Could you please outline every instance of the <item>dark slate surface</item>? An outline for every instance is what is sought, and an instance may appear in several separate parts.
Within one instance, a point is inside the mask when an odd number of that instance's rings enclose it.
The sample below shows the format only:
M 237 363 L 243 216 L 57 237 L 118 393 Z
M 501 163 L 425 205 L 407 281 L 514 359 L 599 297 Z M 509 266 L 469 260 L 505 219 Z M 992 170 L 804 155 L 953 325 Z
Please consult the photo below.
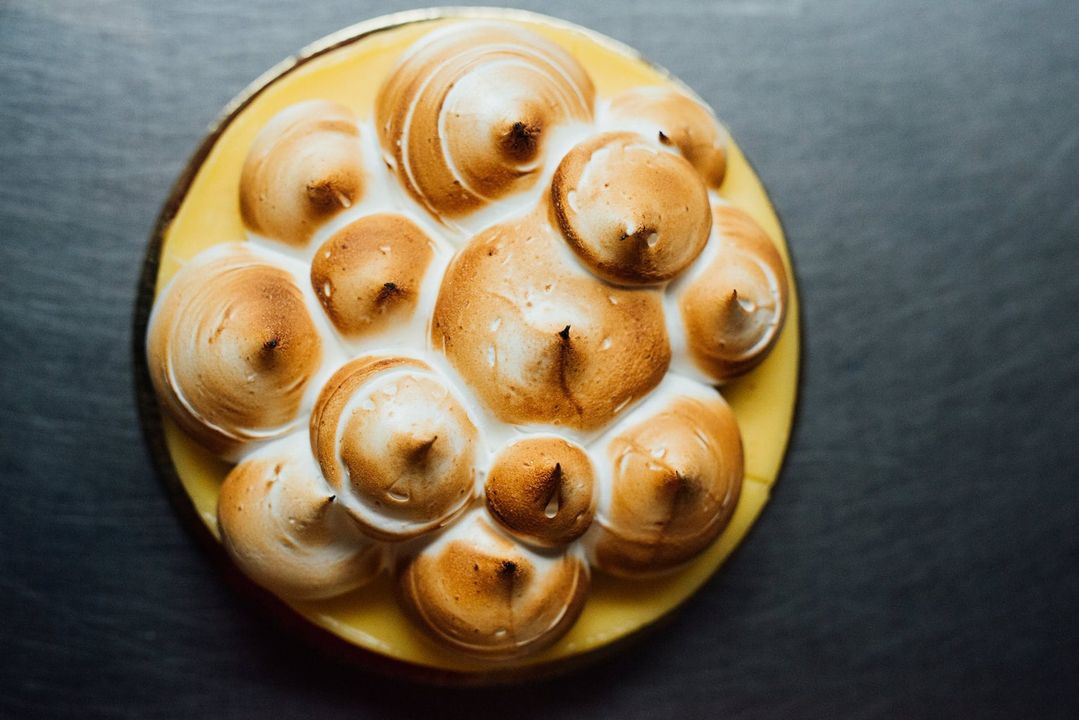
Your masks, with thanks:
M 139 431 L 132 388 L 130 321 L 141 254 L 160 202 L 205 128 L 232 94 L 284 55 L 335 28 L 406 5 L 343 0 L 304 3 L 0 0 L 0 494 L 0 717 L 408 717 L 462 711 L 529 717 L 1076 717 L 1079 667 L 1079 164 L 1079 4 L 1071 0 L 872 2 L 857 0 L 737 0 L 730 2 L 528 3 L 631 43 L 684 79 L 717 107 L 756 164 L 783 213 L 796 257 L 806 325 L 806 355 L 799 421 L 781 482 L 758 527 L 734 558 L 664 631 L 591 670 L 526 689 L 475 692 L 417 688 L 328 664 L 275 633 L 225 586 L 179 522 L 156 480 Z

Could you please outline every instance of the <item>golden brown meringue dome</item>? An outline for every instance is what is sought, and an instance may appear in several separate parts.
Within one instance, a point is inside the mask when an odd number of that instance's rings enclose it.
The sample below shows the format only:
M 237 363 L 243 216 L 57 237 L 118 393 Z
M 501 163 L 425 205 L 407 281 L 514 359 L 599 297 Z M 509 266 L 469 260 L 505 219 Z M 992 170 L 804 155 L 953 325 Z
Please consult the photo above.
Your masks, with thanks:
M 433 315 L 432 340 L 496 417 L 511 424 L 535 423 L 593 430 L 603 426 L 632 401 L 643 396 L 660 382 L 668 367 L 671 355 L 658 290 L 612 288 L 576 268 L 572 258 L 564 257 L 561 242 L 540 212 L 481 231 L 455 258 L 444 277 Z
M 476 514 L 467 518 L 405 565 L 400 577 L 400 591 L 407 605 L 420 622 L 439 640 L 467 654 L 492 658 L 508 658 L 537 652 L 561 638 L 576 621 L 583 607 L 589 587 L 588 566 L 574 554 L 546 557 L 526 549 L 498 533 L 483 516 Z
M 716 539 L 729 522 L 739 497 L 743 476 L 743 453 L 740 433 L 733 412 L 717 393 L 707 398 L 678 394 L 662 408 L 616 435 L 607 446 L 612 470 L 609 504 L 598 512 L 591 552 L 593 565 L 613 574 L 625 576 L 647 575 L 672 569 L 697 555 Z
M 292 599 L 318 599 L 338 595 L 363 585 L 379 572 L 382 560 L 380 546 L 362 535 L 322 480 L 302 434 L 287 438 L 257 452 L 233 469 L 223 483 L 218 502 L 218 523 L 226 550 L 243 572 L 260 585 L 284 597 Z
M 585 264 L 599 276 L 614 283 L 645 284 L 668 281 L 689 265 L 706 245 L 712 222 L 707 191 L 695 169 L 683 158 L 660 150 L 635 133 L 604 133 L 580 143 L 566 154 L 554 174 L 551 189 L 553 214 L 566 240 Z
M 316 403 L 311 420 L 311 444 L 328 484 L 337 491 L 342 503 L 367 534 L 383 540 L 403 540 L 444 525 L 465 508 L 474 495 L 476 429 L 467 414 L 441 378 L 420 361 L 403 358 L 362 357 L 345 365 L 327 382 Z
M 485 485 L 486 505 L 492 516 L 517 538 L 536 545 L 550 547 L 565 545 L 580 537 L 591 524 L 595 506 L 594 471 L 587 453 L 578 445 L 557 437 L 544 436 L 521 439 L 500 450 L 489 470 Z
M 663 145 L 674 147 L 694 167 L 709 186 L 718 188 L 725 177 L 729 136 L 708 107 L 685 94 L 670 88 L 656 87 L 639 87 L 623 93 L 612 101 L 609 110 L 617 126 L 640 133 Z
M 679 304 L 690 354 L 698 366 L 717 382 L 723 382 L 750 370 L 762 361 L 778 339 L 785 317 L 788 300 L 788 281 L 782 258 L 765 231 L 744 212 L 731 206 L 717 205 L 714 210 L 717 250 L 710 262 L 680 293 Z
M 436 217 L 455 218 L 475 210 L 488 202 L 533 185 L 542 168 L 547 140 L 558 126 L 593 119 L 594 88 L 585 70 L 561 47 L 515 25 L 487 22 L 452 26 L 431 34 L 409 51 L 382 86 L 376 104 L 376 121 L 385 156 L 404 187 Z
M 148 361 L 157 394 L 174 419 L 201 443 L 219 454 L 230 455 L 251 443 L 275 438 L 293 429 L 309 382 L 322 366 L 322 341 L 299 288 L 288 271 L 265 262 L 241 244 L 229 244 L 205 253 L 180 270 L 156 302 L 148 333 Z
M 407 322 L 416 308 L 422 281 L 433 256 L 433 242 L 419 227 L 405 216 L 391 213 L 382 213 L 364 217 L 339 230 L 320 247 L 312 261 L 311 282 L 315 293 L 330 319 L 342 334 L 353 337 L 378 332 L 396 324 Z
M 314 232 L 328 220 L 359 201 L 363 193 L 364 177 L 359 127 L 355 115 L 347 108 L 331 101 L 311 100 L 292 105 L 274 116 L 257 135 L 244 163 L 240 183 L 240 208 L 244 223 L 251 232 L 297 247 L 305 246 Z

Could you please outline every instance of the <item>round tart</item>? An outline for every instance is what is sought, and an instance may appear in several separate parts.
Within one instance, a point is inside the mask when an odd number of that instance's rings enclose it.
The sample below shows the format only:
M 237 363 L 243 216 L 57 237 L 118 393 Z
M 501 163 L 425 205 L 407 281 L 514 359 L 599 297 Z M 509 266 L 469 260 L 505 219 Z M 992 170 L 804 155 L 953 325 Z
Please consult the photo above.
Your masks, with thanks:
M 143 419 L 166 481 L 255 594 L 331 643 L 442 680 L 497 681 L 570 667 L 655 622 L 700 587 L 742 539 L 766 501 L 779 470 L 791 426 L 797 381 L 799 313 L 782 228 L 756 176 L 711 109 L 683 85 L 624 46 L 567 23 L 519 11 L 453 10 L 394 15 L 352 27 L 300 53 L 238 99 L 196 154 L 163 212 L 148 255 L 137 322 L 142 354 Z

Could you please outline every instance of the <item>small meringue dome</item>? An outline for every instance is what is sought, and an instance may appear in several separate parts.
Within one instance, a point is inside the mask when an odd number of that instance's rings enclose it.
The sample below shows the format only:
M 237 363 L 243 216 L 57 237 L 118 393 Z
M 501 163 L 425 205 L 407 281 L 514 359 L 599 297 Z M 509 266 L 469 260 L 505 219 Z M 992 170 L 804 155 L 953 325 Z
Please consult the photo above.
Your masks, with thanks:
M 218 521 L 224 547 L 241 570 L 258 584 L 286 598 L 301 600 L 326 598 L 341 594 L 365 584 L 380 571 L 383 553 L 378 545 L 362 535 L 324 483 L 312 458 L 302 433 L 262 449 L 234 468 L 223 482 L 218 502 Z
M 348 511 L 368 535 L 385 540 L 403 540 L 444 525 L 465 508 L 474 495 L 476 428 L 442 379 L 423 363 L 412 359 L 364 357 L 346 364 L 328 381 L 317 400 L 311 421 L 311 444 L 324 475 Z
M 647 575 L 672 569 L 696 556 L 716 539 L 729 522 L 737 503 L 743 479 L 743 453 L 740 434 L 733 412 L 717 393 L 713 397 L 677 396 L 664 408 L 616 435 L 607 446 L 612 472 L 609 505 L 598 511 L 591 553 L 594 566 L 616 575 L 629 576 Z
M 488 202 L 532 186 L 542 169 L 547 139 L 558 126 L 592 120 L 594 88 L 585 70 L 562 48 L 523 28 L 503 23 L 486 22 L 452 26 L 430 34 L 408 52 L 381 88 L 376 105 L 376 120 L 386 160 L 410 194 L 438 218 L 455 218 L 477 210 Z
M 477 395 L 498 418 L 510 424 L 538 423 L 593 431 L 613 419 L 625 406 L 649 392 L 663 377 L 671 359 L 659 292 L 651 289 L 629 289 L 609 287 L 576 267 L 544 217 L 536 213 L 483 231 L 458 253 L 445 275 L 435 307 L 431 331 L 433 346 L 442 351 Z
M 685 94 L 669 88 L 657 87 L 643 87 L 630 90 L 615 98 L 609 108 L 614 124 L 620 128 L 637 132 L 664 145 L 673 147 L 696 169 L 707 185 L 717 188 L 721 185 L 726 173 L 729 136 L 708 107 Z
M 492 516 L 518 539 L 537 545 L 551 547 L 568 544 L 582 535 L 592 522 L 595 502 L 593 466 L 584 449 L 560 437 L 528 437 L 512 443 L 498 453 L 488 473 L 485 486 L 486 504 Z
M 651 284 L 671 279 L 691 263 L 706 245 L 711 225 L 707 191 L 694 169 L 683 158 L 661 151 L 634 133 L 609 133 L 597 135 L 575 146 L 563 159 L 552 179 L 551 195 L 554 218 L 571 247 L 593 272 L 611 282 L 629 284 Z
M 785 317 L 788 300 L 788 280 L 781 256 L 763 229 L 744 212 L 733 207 L 717 205 L 714 210 L 717 250 L 709 265 L 680 292 L 679 304 L 684 324 L 687 345 L 694 362 L 716 382 L 723 382 L 750 370 L 763 360 L 778 339 Z
M 244 223 L 250 231 L 292 246 L 304 247 L 314 232 L 328 220 L 359 201 L 363 193 L 364 177 L 359 127 L 355 115 L 345 107 L 329 101 L 311 100 L 292 105 L 274 116 L 257 135 L 244 163 L 240 183 L 240 208 Z
M 401 594 L 415 616 L 435 638 L 467 654 L 500 659 L 531 654 L 551 645 L 565 634 L 576 621 L 584 605 L 589 585 L 588 566 L 573 554 L 546 557 L 520 546 L 500 534 L 479 514 L 468 517 L 409 562 L 400 575 Z
M 203 254 L 180 270 L 158 299 L 150 322 L 147 345 L 152 381 L 164 406 L 189 434 L 213 451 L 229 457 L 250 444 L 280 436 L 293 429 L 309 382 L 322 366 L 322 342 L 299 287 L 289 272 L 264 261 L 240 244 L 229 244 Z
M 403 215 L 383 213 L 361 218 L 337 232 L 321 246 L 312 261 L 310 277 L 313 289 L 331 321 L 343 335 L 354 337 L 371 334 L 408 321 L 416 307 L 422 281 L 434 254 L 432 241 L 417 225 Z

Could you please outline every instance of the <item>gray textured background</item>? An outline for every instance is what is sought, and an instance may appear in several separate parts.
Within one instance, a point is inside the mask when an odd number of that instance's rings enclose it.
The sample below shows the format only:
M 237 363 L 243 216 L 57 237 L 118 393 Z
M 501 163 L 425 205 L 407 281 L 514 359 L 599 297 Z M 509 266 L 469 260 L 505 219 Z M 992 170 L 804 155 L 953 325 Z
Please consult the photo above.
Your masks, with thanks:
M 742 0 L 733 2 L 527 3 L 631 43 L 687 81 L 717 108 L 755 163 L 786 220 L 804 303 L 806 353 L 799 422 L 775 498 L 743 548 L 663 632 L 586 672 L 525 689 L 480 692 L 419 689 L 330 665 L 278 635 L 226 587 L 178 521 L 153 474 L 139 431 L 132 389 L 130 319 L 142 251 L 161 201 L 209 122 L 232 95 L 284 55 L 341 26 L 408 5 L 397 2 L 198 2 L 0 0 L 0 521 L 0 717 L 404 717 L 481 708 L 513 717 L 805 717 L 1076 716 L 1079 640 L 1079 3 L 1072 0 L 873 2 L 866 0 Z

